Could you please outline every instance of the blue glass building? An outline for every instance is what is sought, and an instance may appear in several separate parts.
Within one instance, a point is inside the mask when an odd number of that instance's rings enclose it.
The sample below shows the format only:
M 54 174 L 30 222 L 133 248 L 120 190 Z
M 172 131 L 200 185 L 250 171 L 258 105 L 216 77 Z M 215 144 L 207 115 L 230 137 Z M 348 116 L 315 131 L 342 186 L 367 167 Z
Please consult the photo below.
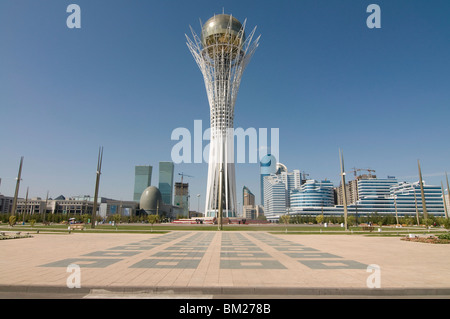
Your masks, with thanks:
M 260 185 L 261 201 L 261 205 L 264 205 L 264 177 L 276 173 L 277 169 L 277 166 L 276 159 L 273 155 L 269 154 L 268 154 L 263 157 L 262 158 L 260 162 Z
M 290 205 L 292 209 L 303 207 L 319 207 L 334 206 L 334 200 L 333 185 L 331 181 L 324 180 L 326 181 L 307 180 L 304 184 L 301 185 L 300 189 L 295 189 L 291 191 L 290 196 Z
M 423 205 L 422 200 L 419 182 L 411 183 L 402 182 L 391 187 L 391 208 L 396 209 L 399 216 L 410 215 L 416 213 L 416 205 L 419 213 L 423 213 L 423 208 L 425 205 L 428 214 L 441 215 L 444 213 L 444 204 L 442 194 L 442 190 L 440 186 L 428 185 L 423 185 L 425 197 L 425 202 Z
M 357 181 L 358 189 L 358 200 L 354 203 L 347 206 L 348 213 L 360 216 L 367 216 L 374 213 L 395 215 L 396 213 L 399 217 L 408 216 L 416 216 L 418 212 L 422 217 L 424 204 L 428 213 L 437 216 L 444 216 L 445 213 L 441 187 L 432 185 L 424 185 L 425 204 L 422 203 L 421 192 L 419 182 L 410 183 L 408 182 L 399 182 L 394 178 L 382 179 L 372 178 L 374 179 L 362 179 Z M 321 214 L 322 212 L 327 215 L 343 215 L 343 205 L 329 206 L 325 205 L 321 208 L 321 198 L 325 198 L 325 192 L 319 191 L 320 187 L 314 184 L 309 187 L 305 187 L 305 195 L 300 191 L 295 191 L 291 193 L 291 213 L 296 214 L 308 215 Z
M 142 194 L 146 188 L 150 186 L 151 185 L 152 167 L 153 166 L 135 166 L 135 178 L 134 191 L 133 200 L 139 202 Z
M 159 162 L 159 185 L 158 187 L 161 193 L 163 203 L 168 205 L 172 205 L 173 194 L 174 184 L 174 162 Z

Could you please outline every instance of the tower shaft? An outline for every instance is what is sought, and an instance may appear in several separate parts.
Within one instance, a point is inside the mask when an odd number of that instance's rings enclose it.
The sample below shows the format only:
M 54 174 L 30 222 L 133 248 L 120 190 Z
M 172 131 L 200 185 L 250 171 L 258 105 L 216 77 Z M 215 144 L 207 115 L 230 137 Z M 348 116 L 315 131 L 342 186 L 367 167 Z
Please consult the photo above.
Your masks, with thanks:
M 205 208 L 205 216 L 212 217 L 219 217 L 219 207 L 225 217 L 234 217 L 237 210 L 234 156 L 234 107 L 242 75 L 245 68 L 258 45 L 259 37 L 252 42 L 256 27 L 244 41 L 245 21 L 243 26 L 232 16 L 222 15 L 212 17 L 203 27 L 201 40 L 191 27 L 193 41 L 187 36 L 187 45 L 202 73 L 210 107 L 210 143 L 208 173 Z

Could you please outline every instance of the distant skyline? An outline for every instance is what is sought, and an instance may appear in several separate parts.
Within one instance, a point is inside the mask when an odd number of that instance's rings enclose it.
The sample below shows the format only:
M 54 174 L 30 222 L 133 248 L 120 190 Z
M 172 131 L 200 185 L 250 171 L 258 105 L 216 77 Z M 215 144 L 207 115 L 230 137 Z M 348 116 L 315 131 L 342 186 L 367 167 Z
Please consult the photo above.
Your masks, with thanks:
M 247 22 L 248 30 L 257 25 L 256 35 L 261 34 L 260 45 L 244 74 L 235 107 L 235 128 L 280 128 L 280 160 L 289 170 L 298 169 L 316 180 L 328 179 L 336 186 L 340 184 L 339 149 L 343 150 L 346 171 L 350 172 L 353 167 L 373 169 L 378 177 L 394 176 L 400 181 L 418 181 L 417 159 L 420 163 L 426 184 L 440 185 L 450 168 L 450 143 L 448 137 L 450 113 L 450 19 L 450 2 L 446 0 L 379 1 L 372 0 L 238 1 L 169 1 L 5 0 L 0 2 L 0 138 L 0 194 L 13 197 L 20 156 L 24 158 L 19 197 L 24 197 L 28 186 L 30 197 L 63 196 L 94 195 L 98 147 L 104 147 L 99 196 L 123 200 L 133 200 L 134 170 L 137 165 L 157 166 L 162 161 L 171 161 L 172 131 L 180 126 L 193 131 L 194 120 L 202 120 L 204 127 L 209 123 L 209 108 L 202 76 L 186 45 L 185 34 L 190 34 L 189 25 L 199 34 L 200 22 L 223 11 Z M 174 165 L 174 182 L 180 182 L 182 172 L 189 175 L 183 181 L 189 183 L 192 210 L 197 208 L 197 195 L 205 202 L 207 163 Z M 237 194 L 247 185 L 260 203 L 259 164 L 236 164 Z M 66 27 L 67 5 L 77 3 L 81 9 L 81 29 L 70 29 Z M 368 4 L 377 3 L 381 9 L 381 29 L 369 29 L 366 24 Z M 154 169 L 151 184 L 158 186 L 158 170 Z

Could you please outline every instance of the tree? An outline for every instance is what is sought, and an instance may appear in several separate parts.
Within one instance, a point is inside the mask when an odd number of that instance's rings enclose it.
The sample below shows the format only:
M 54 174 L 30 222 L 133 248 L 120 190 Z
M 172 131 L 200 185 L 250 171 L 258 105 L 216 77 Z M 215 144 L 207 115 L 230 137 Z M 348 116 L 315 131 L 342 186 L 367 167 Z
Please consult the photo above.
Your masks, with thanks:
M 280 216 L 280 222 L 286 224 L 288 224 L 290 220 L 290 216 L 288 215 L 284 215 Z
M 290 217 L 292 216 L 289 215 L 284 215 L 280 216 L 280 219 L 279 219 L 281 223 L 284 223 L 286 227 L 286 234 L 287 232 L 287 225 L 290 221 Z
M 262 221 L 266 221 L 267 219 L 265 215 L 259 215 L 257 218 L 257 220 Z
M 15 225 L 16 221 L 16 216 L 12 215 L 9 217 L 9 224 L 11 227 Z
M 354 225 L 356 221 L 356 217 L 353 215 L 349 215 L 347 219 L 347 222 L 348 226 L 352 226 Z
M 90 216 L 89 214 L 83 214 L 82 217 L 83 223 L 87 224 L 89 220 Z
M 324 220 L 324 216 L 322 215 L 317 215 L 316 218 L 316 220 L 318 224 L 322 224 Z
M 431 226 L 433 223 L 433 219 L 431 218 L 424 218 L 423 223 L 424 221 L 424 223 L 427 227 L 427 228 Z
M 151 233 L 153 230 L 153 224 L 159 222 L 159 216 L 157 215 L 149 215 L 147 218 L 148 222 L 150 223 L 152 227 L 151 228 Z
M 116 226 L 116 230 L 117 230 L 117 226 L 120 222 L 121 221 L 121 217 L 120 214 L 114 214 L 113 217 L 114 225 Z
M 405 223 L 409 226 L 412 226 L 414 223 L 414 218 L 410 217 L 406 217 L 405 219 Z

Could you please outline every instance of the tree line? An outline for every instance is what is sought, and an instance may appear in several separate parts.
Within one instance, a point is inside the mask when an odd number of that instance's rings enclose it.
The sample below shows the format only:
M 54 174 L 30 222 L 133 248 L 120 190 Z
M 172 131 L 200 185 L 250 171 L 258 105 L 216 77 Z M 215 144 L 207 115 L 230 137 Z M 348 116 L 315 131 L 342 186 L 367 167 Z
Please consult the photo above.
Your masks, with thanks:
M 332 224 L 339 224 L 344 223 L 344 215 L 320 215 L 284 215 L 280 216 L 280 223 L 299 224 L 321 224 L 325 223 Z M 393 225 L 397 224 L 397 216 L 390 214 L 383 214 L 373 213 L 373 214 L 358 216 L 352 214 L 347 216 L 347 224 L 350 226 L 355 226 L 361 224 L 375 224 L 379 226 L 386 225 Z M 450 220 L 444 217 L 439 217 L 429 214 L 427 219 L 422 216 L 419 216 L 419 225 L 432 226 L 443 226 L 448 229 L 450 229 Z M 410 226 L 417 225 L 417 217 L 412 215 L 408 216 L 398 216 L 398 224 Z
M 24 217 L 23 214 L 0 214 L 0 222 L 3 224 L 23 224 L 24 222 L 28 224 L 31 223 L 48 223 L 55 224 L 68 223 L 70 218 L 75 218 L 76 221 L 87 224 L 92 222 L 92 215 L 88 214 L 71 214 L 56 213 L 52 214 L 34 214 L 32 215 L 26 213 Z M 149 222 L 147 215 L 143 214 L 135 216 L 122 216 L 118 214 L 110 215 L 104 217 L 97 215 L 94 221 L 106 223 L 112 222 L 119 223 L 145 223 Z M 165 216 L 159 216 L 158 221 L 165 221 Z

